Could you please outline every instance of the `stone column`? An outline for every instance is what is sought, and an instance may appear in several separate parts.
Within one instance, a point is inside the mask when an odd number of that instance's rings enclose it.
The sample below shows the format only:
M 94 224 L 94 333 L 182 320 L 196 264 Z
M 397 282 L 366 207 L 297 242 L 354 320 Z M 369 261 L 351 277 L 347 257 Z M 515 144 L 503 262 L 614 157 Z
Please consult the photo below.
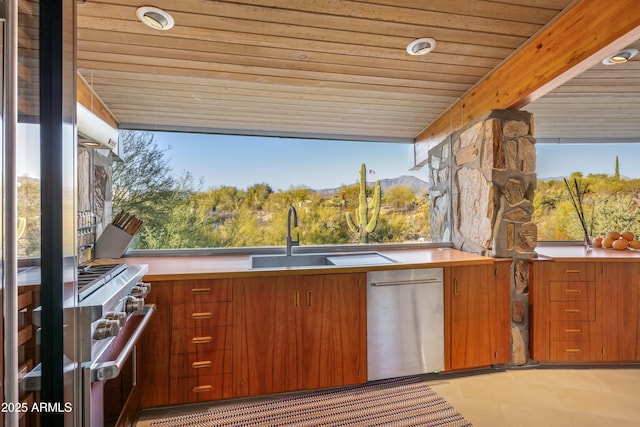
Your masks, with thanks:
M 531 220 L 533 212 L 533 198 L 536 185 L 536 157 L 532 115 L 524 111 L 512 110 L 493 110 L 481 119 L 468 125 L 428 152 L 431 184 L 431 224 L 433 241 L 451 240 L 455 248 L 474 253 L 501 258 L 512 258 L 511 293 L 512 337 L 512 365 L 525 365 L 528 361 L 528 258 L 536 257 L 537 227 Z

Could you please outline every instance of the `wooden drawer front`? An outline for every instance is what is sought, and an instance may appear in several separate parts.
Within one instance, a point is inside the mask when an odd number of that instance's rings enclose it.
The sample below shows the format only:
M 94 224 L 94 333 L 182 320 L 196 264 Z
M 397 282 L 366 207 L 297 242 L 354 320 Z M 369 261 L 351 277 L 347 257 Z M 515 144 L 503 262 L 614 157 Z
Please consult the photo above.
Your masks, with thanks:
M 206 332 L 201 334 L 197 333 L 192 329 L 186 329 L 172 330 L 171 349 L 171 354 L 193 353 L 200 352 L 212 352 L 216 350 L 228 349 L 232 348 L 233 339 L 231 326 L 210 327 Z
M 232 290 L 230 280 L 221 279 L 219 280 L 198 280 L 176 281 L 173 290 L 173 301 L 178 303 L 199 302 L 213 302 L 232 301 Z
M 550 322 L 550 341 L 562 342 L 581 343 L 591 341 L 596 339 L 596 322 Z
M 179 329 L 192 327 L 197 328 L 203 328 L 230 325 L 232 324 L 232 304 L 228 302 L 214 302 L 210 303 L 176 304 L 171 306 L 172 328 Z
M 549 321 L 595 321 L 595 301 L 555 301 L 550 302 L 549 313 L 550 314 Z
M 550 282 L 550 293 L 549 297 L 551 301 L 595 301 L 595 282 L 577 282 Z
M 171 355 L 170 374 L 170 379 L 194 377 L 205 375 L 213 375 L 227 373 L 232 373 L 232 349 L 222 349 L 216 350 L 207 354 L 189 353 Z
M 221 374 L 219 375 L 207 375 L 194 378 L 183 378 L 170 381 L 170 405 L 222 399 L 233 397 L 232 374 Z
M 590 342 L 582 342 L 578 343 L 572 342 L 550 342 L 550 359 L 556 361 L 584 361 L 593 360 L 591 353 Z
M 595 263 L 575 263 L 553 262 L 549 264 L 550 281 L 595 281 Z

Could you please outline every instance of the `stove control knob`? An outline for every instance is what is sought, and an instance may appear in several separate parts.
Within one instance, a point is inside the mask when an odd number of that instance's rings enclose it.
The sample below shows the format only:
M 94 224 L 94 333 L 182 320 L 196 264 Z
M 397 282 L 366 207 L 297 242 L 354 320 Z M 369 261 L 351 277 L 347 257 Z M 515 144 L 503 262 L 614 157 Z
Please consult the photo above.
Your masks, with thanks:
M 135 285 L 131 290 L 130 294 L 135 297 L 142 298 L 146 297 L 148 293 L 148 289 L 145 287 L 139 285 Z
M 113 320 L 118 322 L 119 327 L 123 327 L 126 321 L 127 314 L 124 312 L 107 312 L 105 316 L 105 319 L 109 320 Z
M 93 340 L 99 340 L 109 338 L 117 335 L 120 329 L 119 322 L 116 320 L 100 319 L 96 325 L 93 335 Z
M 132 296 L 131 296 L 127 298 L 125 305 L 125 311 L 128 313 L 132 313 L 136 311 L 142 310 L 144 306 L 144 300 L 145 299 Z
M 142 287 L 146 289 L 146 295 L 148 295 L 151 291 L 151 283 L 141 281 L 136 284 L 136 286 Z

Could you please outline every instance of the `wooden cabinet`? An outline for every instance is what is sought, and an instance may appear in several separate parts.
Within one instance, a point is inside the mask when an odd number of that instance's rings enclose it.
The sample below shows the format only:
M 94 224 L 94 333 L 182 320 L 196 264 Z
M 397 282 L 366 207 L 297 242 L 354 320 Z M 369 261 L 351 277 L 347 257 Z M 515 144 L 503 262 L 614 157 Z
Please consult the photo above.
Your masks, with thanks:
M 235 322 L 237 327 L 234 364 L 236 368 L 236 394 L 244 396 L 266 394 L 296 390 L 314 389 L 366 382 L 366 279 L 364 274 L 331 274 L 250 278 L 242 279 L 235 289 L 238 303 Z
M 145 369 L 143 369 L 143 382 L 148 388 L 143 403 L 145 407 L 188 403 L 232 397 L 233 356 L 232 358 L 233 331 L 232 279 L 216 279 L 214 280 L 172 281 L 153 283 L 148 301 L 157 303 L 158 309 L 143 342 L 145 349 Z
M 232 382 L 233 367 L 232 363 L 233 327 L 232 279 L 215 279 L 174 285 L 174 301 L 171 307 L 171 323 L 170 364 L 169 368 L 170 380 L 169 404 L 179 404 L 233 397 Z
M 597 295 L 599 291 L 596 281 L 596 264 L 587 262 L 534 262 L 532 268 L 530 295 L 530 303 L 533 308 L 531 326 L 532 336 L 531 357 L 538 361 L 578 361 L 601 360 L 601 316 Z
M 633 362 L 640 360 L 640 262 L 564 262 L 538 261 L 532 263 L 530 296 L 531 312 L 531 359 L 543 362 Z
M 148 325 L 139 344 L 142 348 L 143 361 L 139 384 L 143 386 L 142 395 L 142 407 L 145 408 L 169 405 L 169 358 L 171 331 L 171 306 L 173 287 L 173 281 L 152 282 L 150 294 L 145 299 L 145 303 L 151 303 L 156 304 L 156 311 Z
M 445 269 L 445 370 L 467 369 L 509 363 L 510 357 L 510 346 L 509 323 L 510 304 L 509 285 L 510 263 L 499 261 L 494 264 L 454 267 Z
M 640 263 L 630 263 L 601 263 L 601 277 L 603 293 L 602 303 L 603 309 L 603 361 L 640 361 Z

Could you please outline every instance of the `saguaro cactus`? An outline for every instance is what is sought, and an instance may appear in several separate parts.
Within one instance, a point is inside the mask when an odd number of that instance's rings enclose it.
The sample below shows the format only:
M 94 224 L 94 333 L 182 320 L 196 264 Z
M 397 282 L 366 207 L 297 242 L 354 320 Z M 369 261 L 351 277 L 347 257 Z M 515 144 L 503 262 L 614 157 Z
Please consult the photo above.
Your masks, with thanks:
M 369 234 L 375 230 L 379 218 L 381 193 L 380 184 L 379 180 L 376 181 L 371 199 L 367 202 L 366 185 L 366 165 L 363 163 L 360 170 L 360 182 L 359 205 L 355 211 L 355 215 L 353 217 L 349 211 L 346 215 L 346 218 L 349 229 L 353 232 L 358 234 L 358 239 L 360 243 L 368 243 L 369 239 Z M 369 209 L 372 209 L 371 217 L 369 219 Z

